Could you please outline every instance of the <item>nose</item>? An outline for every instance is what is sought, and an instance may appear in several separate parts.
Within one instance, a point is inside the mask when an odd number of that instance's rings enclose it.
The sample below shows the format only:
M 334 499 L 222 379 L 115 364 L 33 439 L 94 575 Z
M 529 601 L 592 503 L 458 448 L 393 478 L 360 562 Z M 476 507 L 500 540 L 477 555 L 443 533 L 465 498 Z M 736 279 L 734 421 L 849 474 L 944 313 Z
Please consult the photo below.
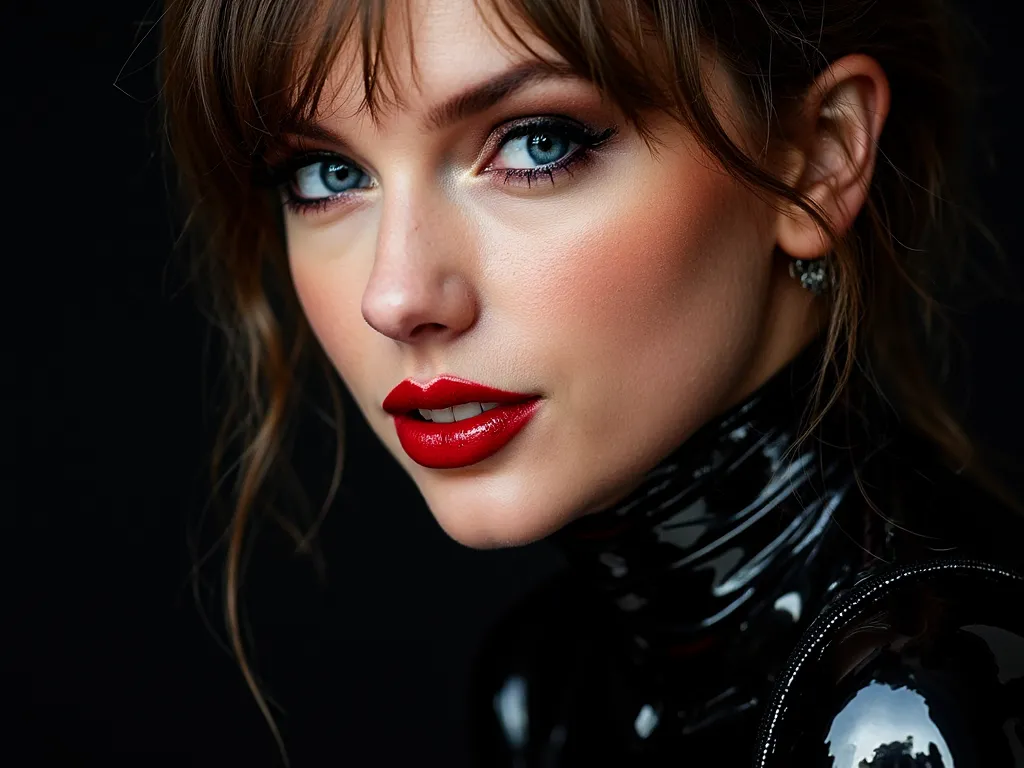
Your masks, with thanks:
M 477 315 L 477 303 L 464 255 L 470 250 L 462 217 L 449 201 L 432 201 L 428 190 L 414 194 L 409 190 L 383 200 L 373 267 L 362 300 L 362 314 L 366 322 L 380 333 L 399 342 L 413 344 L 454 339 L 473 325 Z

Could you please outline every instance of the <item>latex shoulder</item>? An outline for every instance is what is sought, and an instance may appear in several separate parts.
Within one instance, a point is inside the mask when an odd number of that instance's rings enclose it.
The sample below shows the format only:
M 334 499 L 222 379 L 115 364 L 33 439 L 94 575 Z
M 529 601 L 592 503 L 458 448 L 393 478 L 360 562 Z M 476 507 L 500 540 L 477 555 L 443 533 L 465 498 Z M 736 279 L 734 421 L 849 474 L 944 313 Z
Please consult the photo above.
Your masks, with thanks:
M 886 766 L 1024 768 L 1024 581 L 1024 525 L 1021 518 L 995 502 L 972 483 L 941 467 L 924 441 L 906 436 L 890 443 L 859 473 L 857 489 L 867 501 L 866 513 L 836 520 L 827 562 L 849 563 L 854 569 L 835 582 L 819 561 L 817 577 L 801 565 L 789 579 L 840 585 L 816 608 L 811 600 L 795 624 L 768 624 L 789 611 L 785 600 L 768 596 L 760 625 L 738 624 L 732 635 L 738 645 L 723 656 L 714 649 L 693 652 L 677 675 L 635 661 L 636 651 L 621 628 L 622 610 L 593 588 L 592 576 L 571 570 L 532 595 L 494 629 L 479 655 L 469 703 L 475 764 L 492 768 L 512 766 L 680 765 L 691 759 L 722 766 L 872 768 Z M 721 681 L 705 700 L 696 694 L 700 677 Z M 680 606 L 695 601 L 694 592 L 676 592 Z M 657 581 L 644 597 L 658 599 Z M 863 532 L 849 525 L 859 519 L 866 524 Z M 717 634 L 720 647 L 730 636 Z
M 600 605 L 587 606 L 588 593 L 565 575 L 527 601 L 492 633 L 482 653 L 470 706 L 475 764 L 488 766 L 669 765 L 686 756 L 715 754 L 717 765 L 765 768 L 1024 768 L 1024 580 L 1013 572 L 982 562 L 950 558 L 876 570 L 839 595 L 802 635 L 764 708 L 753 706 L 725 725 L 735 739 L 723 741 L 721 729 L 698 730 L 652 743 L 642 731 L 645 681 L 636 680 L 620 649 L 605 647 L 616 635 L 601 623 Z M 761 721 L 755 750 L 742 732 Z
M 1024 527 L 1018 514 L 996 503 L 972 483 L 922 458 L 929 453 L 922 440 L 906 436 L 865 474 L 868 495 L 875 488 L 879 516 L 887 519 L 885 542 L 879 544 L 882 561 L 863 574 L 854 586 L 837 595 L 804 632 L 778 679 L 762 717 L 753 764 L 759 768 L 774 766 L 880 768 L 884 766 L 1024 768 Z
M 1024 578 L 1004 568 L 979 561 L 944 559 L 877 570 L 837 597 L 807 630 L 781 673 L 763 717 L 753 764 L 761 768 L 784 766 L 816 767 L 1015 768 L 1024 767 Z

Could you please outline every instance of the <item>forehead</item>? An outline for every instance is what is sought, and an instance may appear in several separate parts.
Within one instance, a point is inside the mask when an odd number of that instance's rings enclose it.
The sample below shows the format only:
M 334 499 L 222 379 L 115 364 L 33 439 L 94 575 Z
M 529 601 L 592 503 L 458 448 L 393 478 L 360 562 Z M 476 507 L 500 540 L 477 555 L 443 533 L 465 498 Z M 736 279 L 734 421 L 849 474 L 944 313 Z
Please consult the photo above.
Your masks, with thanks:
M 327 111 L 341 117 L 357 116 L 366 112 L 367 88 L 363 64 L 364 56 L 379 57 L 373 88 L 373 100 L 380 109 L 376 121 L 385 121 L 397 111 L 423 112 L 453 95 L 529 63 L 547 62 L 551 70 L 563 75 L 568 71 L 561 56 L 525 24 L 506 16 L 515 34 L 507 28 L 490 3 L 476 0 L 404 0 L 388 3 L 379 45 L 374 28 L 368 48 L 356 24 L 331 67 L 318 117 L 324 117 Z

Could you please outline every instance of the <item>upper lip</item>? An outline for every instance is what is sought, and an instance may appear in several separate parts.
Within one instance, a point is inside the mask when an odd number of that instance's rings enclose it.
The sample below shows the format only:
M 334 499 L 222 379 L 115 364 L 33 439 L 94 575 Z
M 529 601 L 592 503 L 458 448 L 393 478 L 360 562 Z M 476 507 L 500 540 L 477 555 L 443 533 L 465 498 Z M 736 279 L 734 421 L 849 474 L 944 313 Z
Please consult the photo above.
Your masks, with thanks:
M 407 413 L 416 409 L 442 409 L 469 402 L 495 402 L 501 404 L 524 402 L 536 396 L 534 395 L 505 391 L 453 376 L 439 376 L 425 384 L 420 384 L 410 379 L 405 379 L 394 388 L 385 399 L 382 406 L 385 411 L 391 414 Z

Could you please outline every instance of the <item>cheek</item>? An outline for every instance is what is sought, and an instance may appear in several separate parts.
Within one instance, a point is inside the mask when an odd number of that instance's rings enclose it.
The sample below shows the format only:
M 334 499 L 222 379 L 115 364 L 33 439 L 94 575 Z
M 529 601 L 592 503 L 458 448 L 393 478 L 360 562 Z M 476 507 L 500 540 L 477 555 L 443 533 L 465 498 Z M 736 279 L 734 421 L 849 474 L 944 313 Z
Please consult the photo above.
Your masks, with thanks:
M 627 181 L 604 185 L 586 201 L 566 200 L 564 209 L 545 214 L 546 226 L 532 226 L 528 255 L 518 257 L 519 275 L 506 277 L 504 306 L 519 314 L 519 321 L 542 354 L 551 354 L 550 369 L 566 379 L 554 383 L 573 397 L 579 407 L 592 406 L 597 386 L 608 396 L 623 398 L 639 392 L 661 397 L 673 386 L 687 394 L 685 383 L 690 378 L 725 388 L 738 363 L 766 305 L 772 265 L 770 240 L 761 222 L 766 220 L 752 196 L 736 183 L 684 151 L 670 159 L 637 161 Z
M 365 354 L 372 330 L 366 325 L 361 312 L 361 299 L 372 265 L 372 257 L 363 257 L 366 248 L 371 255 L 374 246 L 372 237 L 366 237 L 367 226 L 358 226 L 351 217 L 323 226 L 309 226 L 301 222 L 290 221 L 287 226 L 289 264 L 295 289 L 304 313 L 314 334 L 334 366 L 347 383 L 364 368 L 357 363 Z

